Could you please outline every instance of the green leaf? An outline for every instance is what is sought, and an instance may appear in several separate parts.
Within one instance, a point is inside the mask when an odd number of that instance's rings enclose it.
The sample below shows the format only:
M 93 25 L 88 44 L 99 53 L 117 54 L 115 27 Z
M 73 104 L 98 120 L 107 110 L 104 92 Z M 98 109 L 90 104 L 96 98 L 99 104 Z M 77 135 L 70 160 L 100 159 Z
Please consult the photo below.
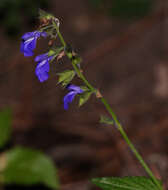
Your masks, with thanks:
M 115 124 L 114 123 L 113 119 L 110 118 L 106 116 L 102 116 L 102 114 L 100 118 L 100 123 L 111 125 Z
M 41 152 L 26 148 L 17 147 L 7 152 L 7 165 L 3 172 L 3 176 L 5 184 L 11 184 L 30 185 L 42 183 L 49 187 L 54 189 L 58 188 L 58 182 L 57 173 L 53 163 L 50 159 L 50 158 L 43 154 Z
M 71 82 L 75 75 L 75 71 L 73 70 L 67 70 L 61 73 L 58 73 L 59 76 L 58 83 L 62 83 L 63 86 L 65 86 L 69 84 Z
M 158 188 L 153 182 L 150 178 L 144 177 L 136 177 L 132 176 L 134 177 L 122 177 L 124 178 L 116 177 L 110 177 L 98 178 L 92 179 L 92 182 L 104 190 L 158 190 Z M 159 179 L 158 182 L 160 183 Z
M 80 94 L 79 101 L 79 106 L 81 106 L 85 103 L 87 102 L 90 97 L 92 93 L 91 91 L 85 91 L 84 93 Z
M 11 110 L 9 109 L 5 109 L 4 111 L 0 112 L 0 148 L 2 148 L 8 141 L 11 135 L 11 119 L 12 121 L 11 117 L 12 119 L 11 114 Z

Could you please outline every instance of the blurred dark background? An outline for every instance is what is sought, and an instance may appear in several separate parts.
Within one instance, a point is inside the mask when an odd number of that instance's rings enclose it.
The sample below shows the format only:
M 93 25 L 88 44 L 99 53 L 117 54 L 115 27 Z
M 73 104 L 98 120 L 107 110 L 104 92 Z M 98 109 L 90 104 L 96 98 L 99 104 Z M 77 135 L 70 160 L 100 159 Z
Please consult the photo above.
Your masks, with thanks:
M 37 29 L 37 10 L 41 8 L 54 14 L 61 22 L 60 29 L 66 41 L 70 43 L 83 58 L 83 66 L 84 73 L 92 84 L 98 88 L 110 103 L 130 137 L 158 178 L 163 178 L 166 187 L 168 172 L 168 150 L 167 146 L 168 140 L 168 99 L 168 39 L 167 12 L 168 2 L 159 0 L 74 0 L 70 1 L 62 0 L 0 0 L 0 40 L 1 44 L 0 57 L 1 62 L 0 79 L 1 96 L 0 101 L 0 107 L 13 107 L 13 132 L 12 145 L 23 145 L 39 149 L 49 155 L 54 160 L 59 172 L 62 189 L 93 189 L 88 180 L 93 177 L 106 176 L 146 175 L 121 138 L 117 130 L 112 127 L 99 124 L 99 114 L 106 113 L 102 104 L 98 102 L 94 96 L 82 107 L 78 110 L 77 101 L 72 104 L 67 112 L 63 108 L 63 97 L 66 92 L 57 85 L 57 73 L 68 67 L 65 65 L 57 65 L 51 70 L 49 80 L 43 84 L 38 81 L 34 73 L 35 67 L 34 58 L 26 58 L 20 52 L 20 41 L 22 34 Z M 47 43 L 44 39 L 38 42 L 36 54 L 47 52 Z

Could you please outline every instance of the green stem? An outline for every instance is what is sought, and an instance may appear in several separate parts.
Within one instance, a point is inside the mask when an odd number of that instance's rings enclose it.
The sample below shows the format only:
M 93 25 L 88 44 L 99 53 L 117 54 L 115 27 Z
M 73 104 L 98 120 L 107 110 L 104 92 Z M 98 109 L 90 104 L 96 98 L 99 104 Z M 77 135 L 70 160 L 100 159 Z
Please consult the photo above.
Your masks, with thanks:
M 145 162 L 142 157 L 138 152 L 135 147 L 130 140 L 124 130 L 122 126 L 120 125 L 119 124 L 118 129 L 125 140 L 132 151 L 141 164 L 144 168 L 145 170 L 151 178 L 156 185 L 157 185 L 160 190 L 162 190 L 162 188 L 160 184 L 156 178 L 153 174 L 152 172 Z
M 158 181 L 150 169 L 145 162 L 142 157 L 138 152 L 135 147 L 130 140 L 124 130 L 122 126 L 118 120 L 117 117 L 114 112 L 113 112 L 111 107 L 105 99 L 106 98 L 101 97 L 100 99 L 102 103 L 103 103 L 105 107 L 112 117 L 117 128 L 127 144 L 128 144 L 129 148 L 131 149 L 135 156 L 143 167 L 147 173 L 151 178 L 153 181 L 157 186 L 159 190 L 163 190 L 163 189 Z M 77 74 L 89 89 L 93 92 L 95 92 L 95 88 L 91 85 L 81 72 L 77 65 L 72 61 L 72 65 Z M 53 23 L 54 26 L 56 30 L 61 42 L 64 47 L 66 47 L 66 44 L 56 24 Z M 67 56 L 70 58 L 68 55 Z
M 80 71 L 77 65 L 73 63 L 73 60 L 72 62 L 73 68 L 74 68 L 76 72 L 79 77 L 79 79 L 80 77 L 82 81 L 83 79 L 83 81 L 88 88 L 93 92 L 95 91 L 95 88 L 88 82 L 84 76 Z
M 64 47 L 66 47 L 66 41 L 65 43 L 64 39 L 59 30 L 59 28 L 55 22 L 53 20 L 52 24 L 53 22 L 53 25 L 55 28 L 59 37 L 61 42 Z
M 81 79 L 82 81 L 83 79 L 83 81 L 91 91 L 95 91 L 94 87 L 89 83 L 81 72 L 77 65 L 72 61 L 72 63 L 73 67 L 77 74 Z M 66 43 L 63 38 L 63 37 L 60 32 L 59 29 L 55 23 L 53 21 L 53 24 L 57 32 L 58 36 L 59 37 L 61 42 L 64 47 L 66 47 Z M 66 55 L 71 59 L 68 54 Z
M 148 174 L 156 185 L 157 185 L 160 190 L 162 190 L 162 188 L 160 184 L 150 169 L 145 162 L 142 157 L 138 152 L 135 147 L 132 143 L 130 139 L 128 137 L 122 126 L 118 120 L 116 116 L 112 110 L 110 106 L 104 98 L 101 98 L 102 103 L 104 104 L 107 110 L 108 110 L 112 117 L 117 127 L 117 128 L 124 139 L 132 151 L 143 167 Z

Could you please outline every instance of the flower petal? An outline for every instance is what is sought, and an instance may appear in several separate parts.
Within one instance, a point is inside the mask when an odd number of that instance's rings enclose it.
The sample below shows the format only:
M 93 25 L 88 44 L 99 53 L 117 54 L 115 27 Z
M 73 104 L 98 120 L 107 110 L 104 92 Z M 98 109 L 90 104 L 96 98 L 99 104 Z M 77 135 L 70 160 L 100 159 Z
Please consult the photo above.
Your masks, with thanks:
M 49 65 L 48 61 L 44 60 L 45 61 L 41 62 L 38 64 L 37 65 L 35 72 L 36 75 L 40 81 L 41 82 L 43 82 L 47 80 L 49 76 L 48 74 L 49 70 Z
M 33 51 L 36 47 L 36 43 L 38 38 L 41 36 L 46 37 L 47 35 L 47 33 L 46 32 L 34 31 L 35 32 L 31 32 L 25 33 L 22 37 L 21 47 L 20 49 L 22 53 L 24 53 L 25 56 L 31 56 L 33 55 Z
M 34 54 L 32 50 L 28 48 L 26 47 L 28 46 L 25 46 L 24 42 L 21 42 L 21 45 L 20 50 L 23 54 L 24 52 L 24 56 L 32 56 Z
M 32 50 L 34 50 L 36 46 L 36 43 L 37 39 L 35 38 L 30 39 L 32 40 L 26 41 L 25 40 L 25 44 L 28 46 L 26 47 Z
M 40 82 L 43 82 L 47 80 L 49 76 L 47 72 L 43 72 L 45 73 L 40 73 L 36 74 Z
M 42 54 L 37 56 L 36 55 L 35 62 L 39 62 L 43 61 L 43 60 L 48 58 L 48 53 L 44 53 L 46 54 Z
M 25 56 L 27 53 L 27 56 L 32 56 L 34 54 L 33 51 L 35 48 L 36 44 L 36 40 L 32 39 L 27 42 L 26 40 L 23 44 L 20 45 L 22 46 L 21 48 L 23 51 Z
M 21 45 L 20 50 L 23 54 L 24 52 L 24 43 L 25 42 L 21 41 Z
M 21 44 L 20 50 L 23 54 L 24 52 L 24 56 L 32 56 L 33 54 L 32 50 L 27 47 L 27 44 L 26 46 L 24 41 L 22 41 Z
M 29 56 L 33 56 L 34 52 L 33 54 L 33 51 L 29 50 L 25 51 L 24 52 L 24 56 L 28 57 Z
M 47 33 L 45 32 L 41 32 L 41 36 L 43 37 L 47 37 Z
M 64 109 L 67 110 L 69 105 L 69 103 L 71 103 L 72 102 L 74 98 L 77 93 L 73 91 L 69 92 L 66 96 L 65 94 L 63 101 L 64 101 Z
M 83 91 L 80 87 L 75 85 L 69 84 L 67 87 L 68 90 L 72 90 L 76 92 L 77 93 L 82 93 Z
M 22 37 L 22 39 L 26 41 L 27 40 L 30 38 L 34 37 L 35 33 L 36 32 L 29 32 L 25 33 Z

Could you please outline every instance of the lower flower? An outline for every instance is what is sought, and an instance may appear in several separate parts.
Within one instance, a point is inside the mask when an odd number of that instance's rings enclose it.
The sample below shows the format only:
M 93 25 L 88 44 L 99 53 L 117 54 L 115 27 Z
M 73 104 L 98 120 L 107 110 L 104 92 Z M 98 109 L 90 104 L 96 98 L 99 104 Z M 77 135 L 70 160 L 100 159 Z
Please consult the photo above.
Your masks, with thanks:
M 50 66 L 49 65 L 49 61 L 54 57 L 52 56 L 48 56 L 48 53 L 46 53 L 41 55 L 40 55 L 35 58 L 35 61 L 38 62 L 35 72 L 35 73 L 38 78 L 40 82 L 43 82 L 47 80 L 49 76 L 49 74 L 48 74 Z
M 83 91 L 80 87 L 75 85 L 70 84 L 66 87 L 70 92 L 66 95 L 65 95 L 63 100 L 64 102 L 64 109 L 67 110 L 68 109 L 69 103 L 71 103 L 77 94 L 79 94 L 83 93 Z

